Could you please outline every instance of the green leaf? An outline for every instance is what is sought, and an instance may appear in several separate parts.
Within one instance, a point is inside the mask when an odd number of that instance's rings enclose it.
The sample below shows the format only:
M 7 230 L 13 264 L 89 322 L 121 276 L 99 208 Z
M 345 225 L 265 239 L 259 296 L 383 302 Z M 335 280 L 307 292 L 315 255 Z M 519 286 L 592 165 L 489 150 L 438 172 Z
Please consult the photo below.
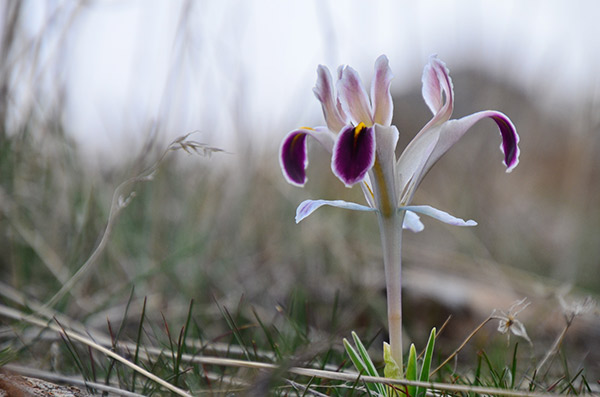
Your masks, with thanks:
M 517 363 L 517 356 L 518 342 L 515 344 L 512 361 L 512 365 L 510 370 L 511 380 L 510 388 L 514 390 L 515 384 L 516 375 Z
M 360 355 L 351 345 L 345 337 L 343 340 L 344 347 L 355 367 L 360 374 L 365 374 L 370 375 L 368 369 Z M 371 392 L 382 394 L 386 394 L 383 390 L 384 386 L 380 384 L 376 384 L 365 382 L 367 389 Z M 358 340 L 357 347 L 360 351 L 360 347 L 364 348 L 364 347 L 354 332 L 353 331 L 352 335 L 355 341 Z M 373 365 L 369 357 L 368 361 Z
M 378 377 L 379 375 L 365 347 L 357 335 L 353 330 L 352 335 L 353 339 L 364 364 L 365 364 L 365 370 L 368 375 Z
M 379 374 L 365 347 L 356 333 L 357 332 L 352 331 L 352 339 L 354 339 L 354 343 L 358 352 L 354 349 L 346 339 L 344 339 L 344 346 L 354 365 L 359 372 L 371 376 L 379 376 Z M 367 388 L 371 391 L 382 395 L 386 395 L 385 386 L 379 383 L 370 383 L 366 382 Z
M 485 352 L 486 351 L 482 351 L 482 356 L 489 369 L 492 383 L 494 388 L 502 388 L 501 379 L 501 375 L 497 372 L 488 356 Z
M 409 354 L 406 372 L 405 376 L 407 380 L 414 381 L 418 380 L 417 379 L 416 354 L 416 349 L 414 345 L 415 344 L 411 344 Z M 408 396 L 413 397 L 416 395 L 416 386 L 408 386 L 407 388 Z
M 420 375 L 419 380 L 423 382 L 429 382 L 429 378 L 431 366 L 433 352 L 435 343 L 436 333 L 436 328 L 434 327 L 431 331 L 424 355 L 423 362 Z M 417 397 L 424 396 L 427 389 L 422 387 L 417 387 L 416 394 Z
M 402 372 L 397 363 L 392 356 L 391 349 L 390 345 L 384 341 L 383 347 L 384 359 L 385 364 L 384 371 L 384 375 L 386 378 L 397 379 L 402 379 Z
M 477 357 L 477 366 L 475 372 L 475 378 L 474 376 L 473 386 L 480 386 L 481 384 L 481 376 L 482 360 L 482 356 L 481 352 L 478 352 Z M 473 392 L 469 392 L 469 397 L 472 397 L 477 395 Z M 530 389 L 529 391 L 534 391 Z
M 365 368 L 363 363 L 355 349 L 353 348 L 346 338 L 344 338 L 343 341 L 344 346 L 348 355 L 359 373 L 366 373 Z

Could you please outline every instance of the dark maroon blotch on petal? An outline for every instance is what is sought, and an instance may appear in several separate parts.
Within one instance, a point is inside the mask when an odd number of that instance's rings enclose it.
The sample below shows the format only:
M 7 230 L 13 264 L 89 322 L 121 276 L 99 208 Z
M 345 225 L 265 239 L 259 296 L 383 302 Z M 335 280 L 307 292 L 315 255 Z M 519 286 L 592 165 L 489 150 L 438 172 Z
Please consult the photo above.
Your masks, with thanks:
M 306 181 L 307 151 L 306 139 L 307 135 L 304 131 L 296 131 L 289 134 L 283 142 L 281 150 L 281 160 L 284 172 L 289 180 L 294 183 L 300 185 L 304 185 Z
M 334 173 L 348 186 L 352 185 L 363 180 L 366 174 L 373 165 L 375 158 L 375 136 L 373 127 L 367 127 L 361 122 L 357 127 L 349 126 L 345 128 L 341 132 L 334 148 L 333 164 L 332 165 Z
M 505 163 L 508 168 L 515 166 L 518 160 L 518 136 L 516 131 L 512 123 L 503 117 L 499 116 L 492 116 L 491 118 L 494 120 L 499 128 L 502 138 L 502 146 L 505 157 Z

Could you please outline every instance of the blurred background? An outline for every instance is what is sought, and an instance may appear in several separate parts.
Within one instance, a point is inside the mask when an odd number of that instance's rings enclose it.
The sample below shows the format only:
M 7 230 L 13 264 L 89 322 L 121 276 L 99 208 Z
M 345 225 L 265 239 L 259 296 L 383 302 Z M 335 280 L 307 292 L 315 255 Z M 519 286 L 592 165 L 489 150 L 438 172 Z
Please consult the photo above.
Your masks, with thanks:
M 479 124 L 430 171 L 414 200 L 478 222 L 477 228 L 454 228 L 425 219 L 425 232 L 405 235 L 404 254 L 405 311 L 408 336 L 423 345 L 429 329 L 453 315 L 442 350 L 451 352 L 459 341 L 494 309 L 507 310 L 513 301 L 526 297 L 533 303 L 521 315 L 539 357 L 565 325 L 558 295 L 570 301 L 600 294 L 600 120 L 600 38 L 596 33 L 600 4 L 595 1 L 251 1 L 2 1 L 0 5 L 0 280 L 30 299 L 44 302 L 51 298 L 97 247 L 107 223 L 113 191 L 122 182 L 150 167 L 174 138 L 193 132 L 191 139 L 225 150 L 209 157 L 170 152 L 154 174 L 154 180 L 127 187 L 137 194 L 114 222 L 106 249 L 57 308 L 92 327 L 104 327 L 107 315 L 121 312 L 134 286 L 136 307 L 147 296 L 153 316 L 183 317 L 192 298 L 210 336 L 225 325 L 210 320 L 220 316 L 214 301 L 235 307 L 245 300 L 260 315 L 275 322 L 283 309 L 299 302 L 312 338 L 328 337 L 339 342 L 352 329 L 385 338 L 385 286 L 376 219 L 368 214 L 324 208 L 297 226 L 294 222 L 295 207 L 306 198 L 362 200 L 361 191 L 346 189 L 329 170 L 329 160 L 320 146 L 310 146 L 309 183 L 302 189 L 287 185 L 279 169 L 277 154 L 282 136 L 298 126 L 323 124 L 320 106 L 312 93 L 318 63 L 335 70 L 339 64 L 351 64 L 369 84 L 375 57 L 386 53 L 393 71 L 394 123 L 400 130 L 402 148 L 431 117 L 420 95 L 421 71 L 432 53 L 447 63 L 454 82 L 457 118 L 485 109 L 497 109 L 509 115 L 521 135 L 521 163 L 510 175 L 504 172 L 496 127 L 488 121 Z M 568 341 L 577 349 L 572 359 L 600 372 L 598 311 L 586 314 Z

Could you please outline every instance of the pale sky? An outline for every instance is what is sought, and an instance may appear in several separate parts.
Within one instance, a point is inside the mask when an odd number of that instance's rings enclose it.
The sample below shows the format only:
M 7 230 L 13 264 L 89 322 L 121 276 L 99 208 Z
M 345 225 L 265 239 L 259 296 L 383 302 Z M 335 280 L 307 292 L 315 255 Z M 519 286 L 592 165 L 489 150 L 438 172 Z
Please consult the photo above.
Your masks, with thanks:
M 224 147 L 237 131 L 259 131 L 269 138 L 276 130 L 282 135 L 292 128 L 320 119 L 320 108 L 312 93 L 318 63 L 334 69 L 340 64 L 347 63 L 358 69 L 366 83 L 370 80 L 374 59 L 383 52 L 388 55 L 395 78 L 391 86 L 397 91 L 420 86 L 421 71 L 430 54 L 437 53 L 453 71 L 469 65 L 485 69 L 539 97 L 541 104 L 566 112 L 599 92 L 600 41 L 597 27 L 600 8 L 599 1 L 508 0 L 420 1 L 366 1 L 338 0 L 288 1 L 281 0 L 235 1 L 99 0 L 83 7 L 72 26 L 63 62 L 68 97 L 65 118 L 69 130 L 88 152 L 113 147 L 127 137 L 142 137 L 151 121 L 160 122 L 163 130 L 172 138 L 195 130 L 203 131 L 202 140 Z M 48 11 L 31 9 L 32 27 L 48 18 Z

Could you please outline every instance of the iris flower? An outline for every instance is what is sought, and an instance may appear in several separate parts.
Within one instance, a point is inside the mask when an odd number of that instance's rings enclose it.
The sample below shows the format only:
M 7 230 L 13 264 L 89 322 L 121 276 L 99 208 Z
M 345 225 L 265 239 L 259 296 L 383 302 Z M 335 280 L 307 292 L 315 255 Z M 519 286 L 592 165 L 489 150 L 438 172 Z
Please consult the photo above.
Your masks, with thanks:
M 402 369 L 401 330 L 401 235 L 403 227 L 418 232 L 424 228 L 417 214 L 424 214 L 449 224 L 460 226 L 474 226 L 477 222 L 461 219 L 427 205 L 411 205 L 415 191 L 429 170 L 475 123 L 486 118 L 495 121 L 501 136 L 501 149 L 507 172 L 513 171 L 519 161 L 519 136 L 511 120 L 501 112 L 491 110 L 481 111 L 459 119 L 451 119 L 454 104 L 453 85 L 446 65 L 435 56 L 430 57 L 422 76 L 422 95 L 433 116 L 396 159 L 395 153 L 399 135 L 397 128 L 392 125 L 393 105 L 390 89 L 392 74 L 387 57 L 383 55 L 376 60 L 373 81 L 368 95 L 356 70 L 348 66 L 338 67 L 335 85 L 329 70 L 320 64 L 317 69 L 317 82 L 313 90 L 322 107 L 326 126 L 299 128 L 288 133 L 280 146 L 280 163 L 284 176 L 293 185 L 304 186 L 307 181 L 306 170 L 308 165 L 307 142 L 309 137 L 320 143 L 331 155 L 331 170 L 348 187 L 359 184 L 364 194 L 367 205 L 337 200 L 306 200 L 299 205 L 296 215 L 297 223 L 322 206 L 326 205 L 355 210 L 374 212 L 378 215 L 383 247 L 388 299 L 388 318 L 392 355 Z

